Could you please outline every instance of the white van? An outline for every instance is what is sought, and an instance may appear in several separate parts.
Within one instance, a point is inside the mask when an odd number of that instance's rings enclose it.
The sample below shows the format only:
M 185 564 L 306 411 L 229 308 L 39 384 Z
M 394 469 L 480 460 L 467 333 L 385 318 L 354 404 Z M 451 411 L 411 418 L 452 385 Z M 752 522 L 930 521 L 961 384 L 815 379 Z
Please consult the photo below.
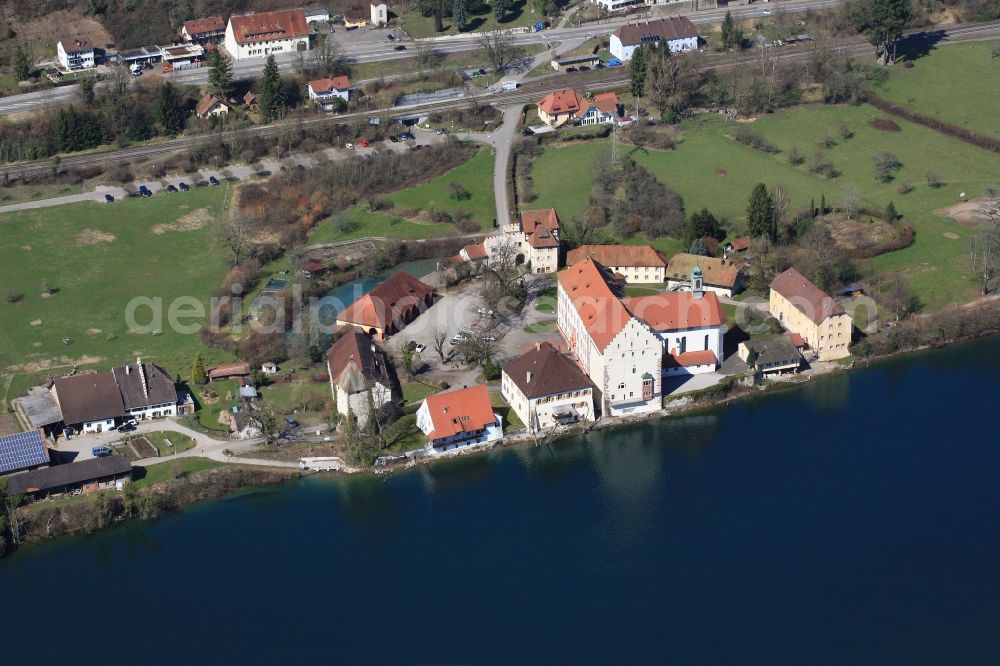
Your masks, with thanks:
M 502 89 L 505 91 L 512 91 L 517 90 L 519 84 L 515 81 L 503 81 L 502 84 Z
M 130 71 L 132 76 L 136 77 L 142 75 L 142 66 L 137 63 L 132 63 L 130 66 Z

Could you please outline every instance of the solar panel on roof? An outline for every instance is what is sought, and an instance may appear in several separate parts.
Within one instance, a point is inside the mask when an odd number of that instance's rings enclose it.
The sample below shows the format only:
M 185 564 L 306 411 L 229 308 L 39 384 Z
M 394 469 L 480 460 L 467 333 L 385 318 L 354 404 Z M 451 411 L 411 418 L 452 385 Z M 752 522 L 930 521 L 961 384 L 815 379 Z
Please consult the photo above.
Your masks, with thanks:
M 0 436 L 0 473 L 8 472 L 42 464 L 48 462 L 48 456 L 39 431 L 29 431 L 10 435 Z

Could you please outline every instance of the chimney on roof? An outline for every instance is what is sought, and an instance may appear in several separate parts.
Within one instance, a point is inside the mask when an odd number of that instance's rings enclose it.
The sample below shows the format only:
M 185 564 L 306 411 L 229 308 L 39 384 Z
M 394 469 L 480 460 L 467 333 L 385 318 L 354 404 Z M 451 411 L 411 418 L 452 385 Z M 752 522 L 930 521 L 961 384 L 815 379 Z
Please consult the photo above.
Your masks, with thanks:
M 143 391 L 144 397 L 148 399 L 149 397 L 148 387 L 145 375 L 142 364 L 141 357 L 137 357 L 137 371 L 140 377 Z

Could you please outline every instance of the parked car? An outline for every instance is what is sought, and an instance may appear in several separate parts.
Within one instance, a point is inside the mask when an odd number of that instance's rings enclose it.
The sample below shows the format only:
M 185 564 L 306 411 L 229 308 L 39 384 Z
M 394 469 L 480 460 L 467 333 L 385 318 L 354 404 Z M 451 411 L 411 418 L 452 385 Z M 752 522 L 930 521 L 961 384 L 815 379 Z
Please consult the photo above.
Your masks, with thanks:
M 567 73 L 575 73 L 578 71 L 576 67 L 569 67 L 564 70 Z
M 221 183 L 220 182 L 215 176 L 210 176 L 209 179 L 209 183 L 213 186 L 217 186 Z
M 622 62 L 617 58 L 613 58 L 608 60 L 607 65 L 609 67 L 617 67 L 622 66 Z
M 396 51 L 406 51 L 407 49 L 406 45 L 399 44 L 394 47 L 395 52 Z
M 394 35 L 390 33 L 390 34 L 387 35 L 387 39 L 391 41 L 395 41 L 396 39 L 395 35 Z
M 481 68 L 481 69 L 478 70 L 478 72 L 480 76 L 484 76 L 487 74 L 486 70 Z
M 605 64 L 599 62 L 595 65 L 595 69 L 600 70 L 606 69 L 606 65 L 603 65 Z
M 580 72 L 587 72 L 591 70 L 592 69 L 588 66 L 584 65 L 578 68 L 579 73 Z
M 399 138 L 399 137 L 395 135 L 391 135 L 387 138 L 393 143 L 398 143 L 400 139 Z
M 400 135 L 400 139 L 404 140 L 405 141 L 411 141 L 415 140 L 415 136 L 411 133 L 407 132 Z
M 111 455 L 112 451 L 109 447 L 105 446 L 96 446 L 91 449 L 92 456 L 97 457 L 106 457 Z
M 180 191 L 185 192 L 189 191 L 190 187 L 184 182 L 180 182 L 182 183 L 179 183 L 178 187 Z
M 166 189 L 169 192 L 177 192 L 178 190 L 176 186 L 172 184 L 169 184 Z
M 345 148 L 349 150 L 353 150 L 354 148 L 354 144 L 349 142 L 345 144 Z
M 130 423 L 124 423 L 116 429 L 119 431 L 117 432 L 124 433 L 130 432 L 136 430 L 136 424 L 128 422 Z
M 438 128 L 435 132 L 435 134 L 439 136 L 447 134 L 447 130 L 443 128 Z
M 407 347 L 410 351 L 417 353 L 423 352 L 426 348 L 426 346 L 411 340 L 408 342 Z
M 771 11 L 768 9 L 764 9 L 763 12 L 764 15 L 767 16 L 771 15 Z
M 105 194 L 104 197 L 105 202 L 109 203 L 113 203 L 115 201 L 114 197 L 110 194 Z
M 138 190 L 140 195 L 145 198 L 152 196 L 152 192 L 148 188 L 145 184 L 141 185 Z
M 370 145 L 368 141 L 364 139 L 360 139 L 358 143 L 359 146 L 365 148 L 369 147 L 369 145 Z
M 286 416 L 285 418 L 286 424 L 293 428 L 298 427 L 300 426 L 299 422 L 292 417 L 290 416 Z

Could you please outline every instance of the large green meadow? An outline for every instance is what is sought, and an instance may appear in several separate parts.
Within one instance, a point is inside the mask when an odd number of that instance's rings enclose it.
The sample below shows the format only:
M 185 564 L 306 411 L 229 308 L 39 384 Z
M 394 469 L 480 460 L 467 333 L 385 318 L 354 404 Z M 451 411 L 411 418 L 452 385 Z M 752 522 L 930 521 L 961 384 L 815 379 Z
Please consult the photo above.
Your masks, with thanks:
M 182 296 L 207 306 L 208 294 L 221 283 L 228 266 L 212 240 L 211 220 L 223 212 L 228 186 L 213 188 L 197 188 L 187 193 L 158 194 L 148 199 L 132 198 L 105 205 L 89 202 L 0 215 L 0 296 L 0 371 L 16 366 L 16 373 L 43 375 L 47 364 L 65 367 L 78 363 L 113 365 L 139 356 L 186 375 L 195 351 L 201 348 L 196 333 L 185 334 L 173 330 L 166 320 L 167 308 Z M 126 323 L 126 308 L 137 297 L 161 303 L 165 320 L 152 326 L 160 332 L 132 333 Z M 150 309 L 143 307 L 136 311 L 137 323 L 150 323 Z M 54 289 L 52 296 L 43 295 L 43 280 Z M 17 302 L 8 302 L 9 294 L 19 295 Z
M 767 115 L 750 126 L 781 150 L 772 155 L 739 144 L 730 137 L 738 126 L 711 116 L 684 123 L 682 142 L 672 152 L 625 147 L 625 151 L 683 197 L 688 214 L 703 207 L 729 219 L 735 232 L 743 231 L 748 195 L 757 182 L 785 187 L 791 199 L 790 210 L 809 206 L 810 201 L 838 206 L 846 190 L 855 189 L 862 204 L 880 209 L 892 201 L 907 223 L 917 230 L 914 246 L 869 260 L 868 266 L 875 275 L 901 271 L 928 307 L 967 299 L 975 295 L 975 283 L 965 264 L 971 229 L 949 221 L 940 210 L 960 202 L 963 191 L 969 197 L 977 196 L 1000 175 L 1000 157 L 916 125 L 895 118 L 901 132 L 883 132 L 869 127 L 868 121 L 883 114 L 869 106 L 809 106 Z M 555 206 L 563 220 L 583 213 L 587 204 L 595 161 L 608 158 L 607 140 L 548 148 L 535 162 L 532 174 L 537 199 L 530 205 Z M 872 157 L 882 151 L 891 151 L 903 164 L 891 183 L 876 182 Z M 833 179 L 813 174 L 807 166 L 816 151 L 833 163 L 838 175 Z M 804 164 L 791 164 L 787 156 L 793 147 L 806 157 Z M 835 136 L 836 145 L 828 148 L 819 144 L 824 134 Z M 933 172 L 943 184 L 931 188 L 926 173 Z M 907 194 L 900 193 L 900 184 L 909 183 L 913 189 Z M 849 129 L 850 138 L 841 138 L 841 127 Z
M 912 67 L 905 67 L 906 59 L 889 69 L 890 75 L 876 93 L 893 102 L 975 132 L 996 138 L 1000 137 L 1000 58 L 993 57 L 993 50 L 1000 46 L 1000 41 L 981 42 L 943 45 L 932 50 L 929 55 L 912 60 Z

